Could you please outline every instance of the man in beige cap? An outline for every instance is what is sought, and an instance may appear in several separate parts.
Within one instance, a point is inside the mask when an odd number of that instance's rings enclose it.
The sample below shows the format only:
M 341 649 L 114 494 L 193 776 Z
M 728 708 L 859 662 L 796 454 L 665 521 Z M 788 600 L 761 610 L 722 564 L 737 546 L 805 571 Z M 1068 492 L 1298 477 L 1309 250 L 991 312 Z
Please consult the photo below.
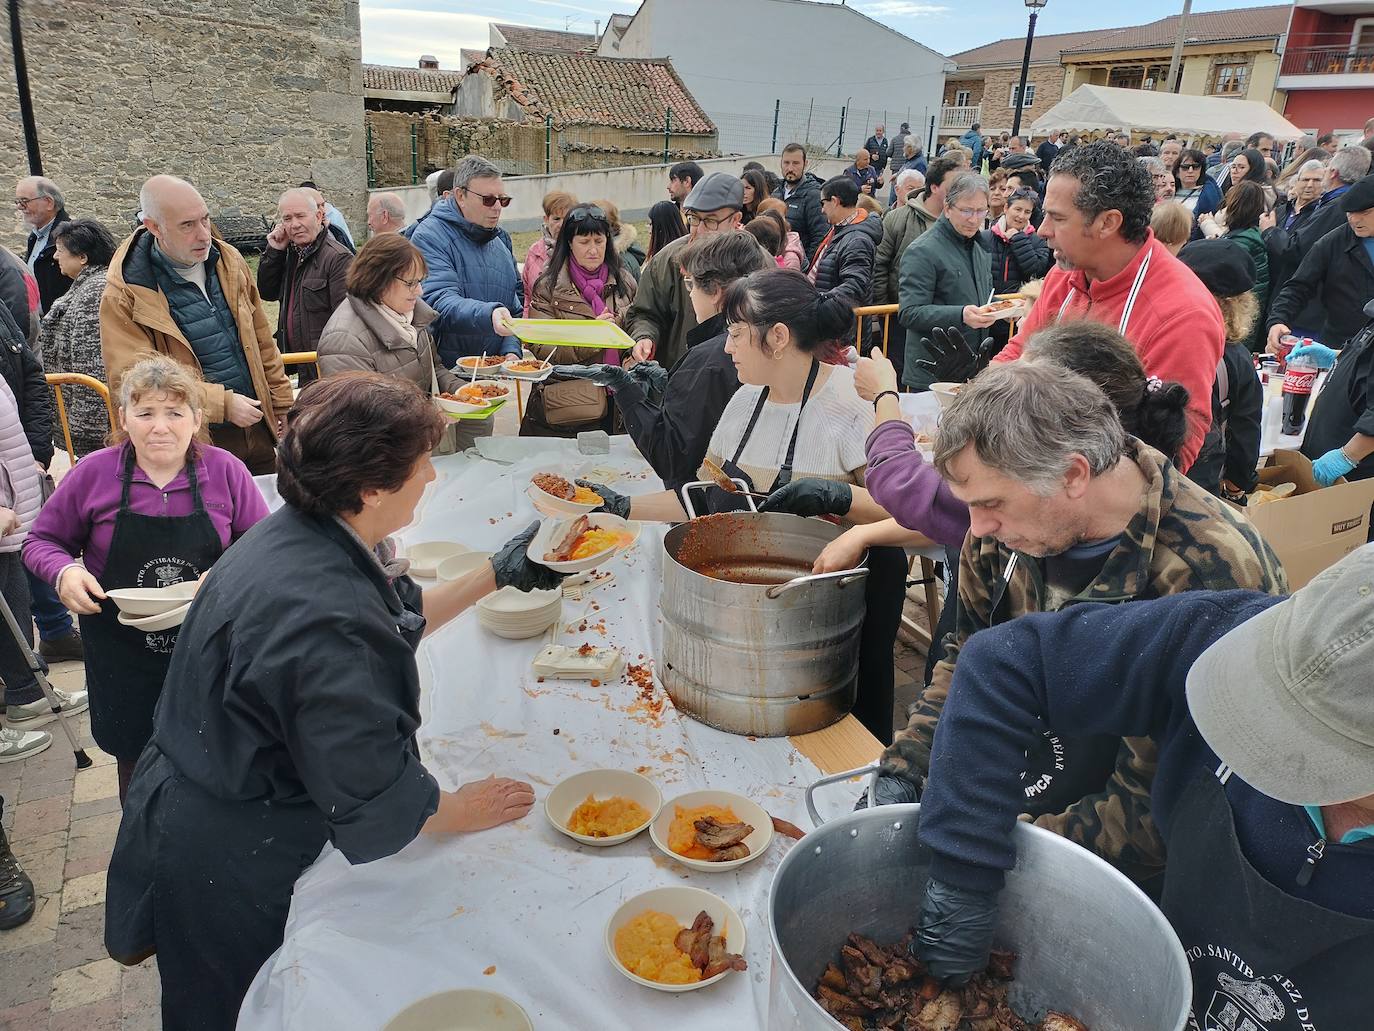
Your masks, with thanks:
M 1194 1027 L 1274 1031 L 1367 1027 L 1374 1004 L 1374 666 L 1374 545 L 1365 545 L 1284 600 L 1250 591 L 1194 592 L 1122 605 L 1081 604 L 1057 614 L 1030 615 L 975 635 L 961 654 L 932 754 L 930 781 L 922 799 L 921 838 L 934 854 L 913 950 L 937 977 L 963 981 L 986 965 L 1003 877 L 1017 859 L 1011 833 L 1023 798 L 1015 761 L 1031 743 L 1042 715 L 1051 714 L 1056 728 L 1075 734 L 1150 734 L 1160 747 L 1151 814 L 1169 848 L 1161 908 L 1172 923 L 1192 967 Z

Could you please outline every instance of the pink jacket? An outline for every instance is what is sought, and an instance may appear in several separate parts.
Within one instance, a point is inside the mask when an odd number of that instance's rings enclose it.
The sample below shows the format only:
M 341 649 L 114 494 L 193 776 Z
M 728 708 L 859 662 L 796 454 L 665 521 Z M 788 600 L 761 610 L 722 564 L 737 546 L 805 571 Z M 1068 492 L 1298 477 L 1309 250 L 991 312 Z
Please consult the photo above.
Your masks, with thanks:
M 33 454 L 21 424 L 17 403 L 7 383 L 0 377 L 0 507 L 11 508 L 19 516 L 20 526 L 16 531 L 0 539 L 0 553 L 11 553 L 20 551 L 27 535 L 38 515 L 41 504 L 41 488 Z
M 551 248 L 546 238 L 542 237 L 529 247 L 529 249 L 522 265 L 521 274 L 524 287 L 524 295 L 527 301 L 532 295 L 534 283 L 545 269 L 551 255 Z
M 784 253 L 776 259 L 780 268 L 789 268 L 801 271 L 805 266 L 805 250 L 797 232 L 793 231 L 788 233 L 787 239 L 784 249 Z

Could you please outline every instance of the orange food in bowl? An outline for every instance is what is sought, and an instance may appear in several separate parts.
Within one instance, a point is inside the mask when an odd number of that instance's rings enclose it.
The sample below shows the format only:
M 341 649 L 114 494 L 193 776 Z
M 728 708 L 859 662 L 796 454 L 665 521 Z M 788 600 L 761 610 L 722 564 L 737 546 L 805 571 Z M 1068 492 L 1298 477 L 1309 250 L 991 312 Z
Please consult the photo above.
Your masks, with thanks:
M 626 969 L 644 979 L 666 984 L 691 984 L 701 981 L 701 971 L 693 966 L 688 955 L 677 948 L 675 940 L 682 927 L 674 917 L 657 911 L 648 910 L 635 917 L 617 931 L 614 940 L 616 956 Z
M 618 796 L 597 800 L 590 794 L 571 814 L 567 826 L 568 831 L 590 837 L 611 837 L 632 831 L 646 824 L 650 818 L 648 810 L 636 801 Z
M 668 846 L 671 851 L 688 859 L 710 860 L 714 852 L 695 841 L 695 821 L 710 816 L 722 823 L 736 823 L 739 819 L 730 807 L 707 804 L 702 806 L 687 808 L 675 805 L 675 814 L 668 831 Z
M 592 556 L 629 543 L 632 538 L 630 534 L 617 530 L 594 527 L 581 534 L 571 554 L 571 560 L 577 560 Z
M 571 500 L 579 504 L 589 504 L 600 505 L 603 501 L 602 497 L 595 491 L 589 488 L 579 485 L 575 485 L 573 496 Z

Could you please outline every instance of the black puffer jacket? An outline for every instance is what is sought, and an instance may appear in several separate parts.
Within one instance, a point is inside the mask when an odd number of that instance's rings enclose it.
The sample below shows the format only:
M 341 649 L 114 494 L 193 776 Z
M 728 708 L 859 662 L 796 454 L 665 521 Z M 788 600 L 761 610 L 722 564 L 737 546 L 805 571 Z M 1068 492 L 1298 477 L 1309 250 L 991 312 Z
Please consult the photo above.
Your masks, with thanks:
M 866 216 L 848 224 L 835 227 L 830 241 L 819 254 L 814 285 L 822 296 L 822 322 L 826 332 L 840 333 L 853 320 L 852 309 L 868 304 L 872 295 L 873 276 L 876 247 L 882 236 L 882 218 L 860 207 L 859 213 Z
M 806 253 L 808 264 L 813 260 L 817 248 L 829 231 L 829 224 L 821 210 L 820 190 L 824 181 L 807 171 L 789 197 L 784 195 L 788 185 L 782 182 L 772 194 L 775 198 L 784 200 L 788 204 L 787 221 L 792 230 L 798 233 Z
M 1052 255 L 1045 241 L 1034 232 L 1017 232 L 1008 239 L 990 228 L 979 233 L 979 240 L 991 256 L 991 267 L 995 293 L 1015 292 L 1026 282 L 1043 277 L 1051 265 Z

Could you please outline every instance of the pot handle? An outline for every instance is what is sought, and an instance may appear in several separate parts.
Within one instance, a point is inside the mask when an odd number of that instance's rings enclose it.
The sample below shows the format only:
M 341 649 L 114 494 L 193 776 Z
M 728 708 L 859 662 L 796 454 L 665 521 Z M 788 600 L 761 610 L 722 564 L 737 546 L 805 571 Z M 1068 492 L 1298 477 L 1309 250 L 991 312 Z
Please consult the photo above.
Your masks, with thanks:
M 823 777 L 808 786 L 805 791 L 805 803 L 813 825 L 818 828 L 826 822 L 820 815 L 814 803 L 814 794 L 817 789 L 824 786 L 867 774 L 869 778 L 867 790 L 869 808 L 876 807 L 875 788 L 879 773 L 879 766 L 875 764 Z
M 830 580 L 836 580 L 838 587 L 843 588 L 866 577 L 870 571 L 866 568 L 861 567 L 818 574 L 808 574 L 768 588 L 765 593 L 769 599 L 775 599 L 783 593 L 794 588 L 811 585 Z
M 693 481 L 685 484 L 680 488 L 681 501 L 684 509 L 689 519 L 696 519 L 698 515 L 691 499 L 690 492 L 693 488 L 702 488 L 719 487 L 714 481 Z M 748 511 L 757 512 L 753 494 L 748 492 L 748 486 L 741 480 L 736 479 L 735 482 L 741 486 L 741 492 L 748 506 Z

